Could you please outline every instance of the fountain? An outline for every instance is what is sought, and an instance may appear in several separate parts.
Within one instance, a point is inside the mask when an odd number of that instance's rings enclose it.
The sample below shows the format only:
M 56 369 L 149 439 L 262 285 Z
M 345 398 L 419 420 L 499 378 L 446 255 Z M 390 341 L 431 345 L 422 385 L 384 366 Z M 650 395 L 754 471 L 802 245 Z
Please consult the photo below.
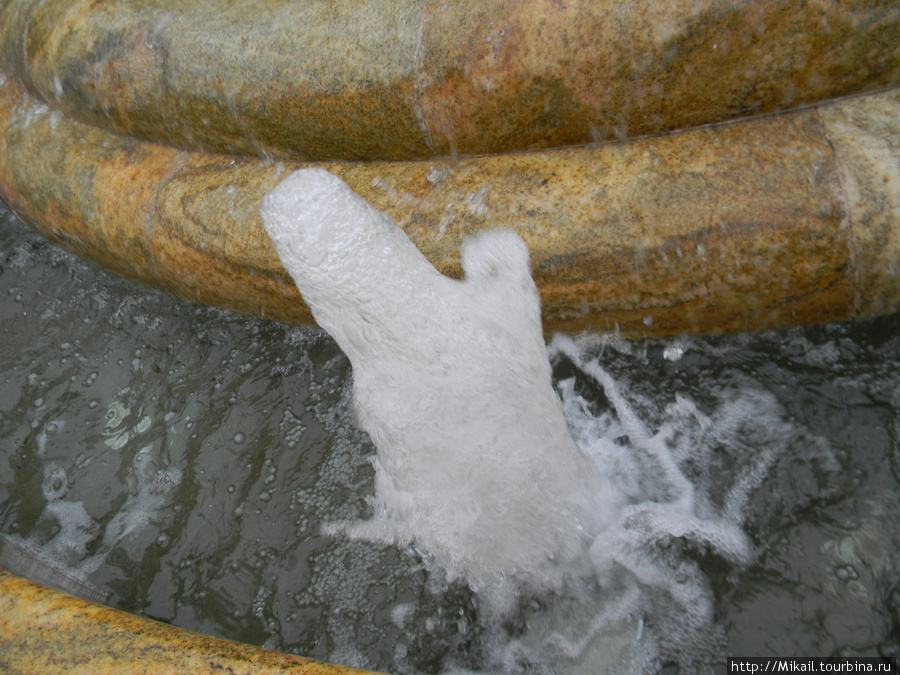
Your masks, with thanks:
M 557 505 L 547 514 L 523 494 L 502 496 L 502 462 L 481 473 L 465 460 L 447 467 L 483 481 L 496 505 L 434 491 L 414 498 L 413 484 L 438 480 L 425 464 L 405 472 L 382 449 L 428 437 L 437 448 L 454 438 L 420 421 L 415 433 L 394 422 L 375 394 L 357 396 L 361 422 L 379 446 L 374 475 L 367 459 L 368 440 L 351 426 L 347 363 L 320 333 L 274 328 L 191 309 L 144 311 L 154 296 L 128 294 L 122 313 L 104 314 L 105 290 L 80 311 L 125 332 L 149 330 L 147 344 L 87 350 L 95 336 L 61 336 L 41 353 L 9 337 L 30 360 L 5 376 L 16 412 L 9 463 L 17 491 L 40 495 L 41 504 L 6 497 L 4 560 L 25 560 L 36 576 L 87 596 L 182 625 L 219 633 L 212 606 L 253 619 L 232 638 L 349 664 L 408 672 L 438 668 L 544 668 L 558 662 L 593 673 L 602 655 L 650 667 L 659 659 L 692 669 L 713 662 L 736 643 L 724 620 L 752 634 L 732 577 L 762 569 L 789 576 L 779 541 L 820 545 L 837 581 L 819 585 L 832 600 L 847 591 L 886 616 L 896 614 L 890 554 L 878 550 L 877 513 L 892 513 L 893 484 L 856 476 L 877 495 L 850 534 L 795 534 L 786 523 L 845 495 L 834 477 L 855 464 L 836 430 L 818 437 L 811 395 L 800 409 L 743 365 L 744 358 L 781 382 L 749 341 L 625 342 L 637 338 L 766 329 L 896 312 L 897 96 L 897 15 L 887 3 L 858 8 L 712 2 L 664 9 L 602 2 L 576 7 L 405 5 L 375 9 L 351 3 L 246 7 L 116 3 L 107 10 L 42 0 L 0 9 L 0 198 L 53 241 L 119 274 L 197 301 L 290 323 L 329 322 L 366 392 L 364 345 L 373 334 L 400 338 L 409 350 L 371 373 L 429 371 L 424 393 L 444 392 L 448 415 L 468 422 L 467 394 L 489 409 L 491 387 L 472 375 L 461 396 L 445 380 L 396 300 L 406 292 L 455 330 L 446 348 L 478 335 L 494 352 L 476 369 L 500 380 L 525 349 L 538 398 L 508 384 L 522 420 L 551 416 L 560 454 L 545 482 L 528 482 L 532 495 Z M 366 273 L 398 294 L 385 306 L 398 320 L 346 335 L 313 286 L 299 294 L 264 229 L 258 205 L 315 161 L 365 199 L 341 202 L 372 218 L 368 202 L 402 227 L 387 238 L 420 283 L 381 273 L 371 250 L 344 273 L 348 281 Z M 803 368 L 831 367 L 847 405 L 885 430 L 891 419 L 867 411 L 854 392 L 890 410 L 896 400 L 883 376 L 857 377 L 840 355 L 864 352 L 835 326 L 799 361 Z M 167 630 L 94 607 L 96 622 L 159 646 L 184 637 L 188 654 L 309 669 L 320 666 Z M 294 408 L 272 398 L 238 426 L 226 417 L 216 431 L 212 406 L 267 399 L 260 388 L 287 373 L 301 376 Z M 41 601 L 78 613 L 84 606 L 4 575 L 3 610 L 44 620 Z M 893 653 L 894 629 L 866 619 L 851 641 L 827 634 L 803 649 Z M 10 318 L 39 335 L 69 299 L 47 306 L 12 282 Z M 505 516 L 513 556 L 484 564 L 494 512 L 510 499 L 533 510 L 524 522 Z M 530 272 L 541 298 L 544 331 L 610 330 L 606 336 L 552 341 L 552 391 Z M 316 483 L 295 482 L 288 458 L 265 449 L 278 444 L 302 450 Z M 190 316 L 200 342 L 182 336 L 160 348 L 168 314 Z M 197 522 L 211 523 L 223 542 L 239 541 L 229 522 L 260 536 L 224 554 Z M 19 276 L 40 253 L 8 243 L 6 267 Z M 474 544 L 460 525 L 431 538 L 425 521 L 455 523 L 450 513 L 480 526 Z M 703 388 L 693 388 L 670 364 L 699 364 Z M 33 659 L 41 651 L 35 632 L 9 639 Z M 187 374 L 208 372 L 192 353 L 215 354 L 207 389 Z M 377 634 L 334 615 L 378 615 Z M 156 551 L 170 582 L 142 567 L 143 555 Z M 527 341 L 506 339 L 496 317 L 519 323 Z M 168 511 L 176 494 L 213 511 Z M 726 363 L 729 382 L 707 375 L 704 359 Z M 463 297 L 481 307 L 474 322 L 459 320 Z M 885 437 L 876 433 L 871 462 L 886 462 Z M 491 275 L 519 279 L 529 290 L 520 296 Z M 243 359 L 228 343 L 276 355 Z M 110 466 L 128 489 L 102 486 Z M 794 358 L 791 333 L 773 359 Z M 372 641 L 395 645 L 390 655 L 372 656 Z M 890 342 L 871 348 L 890 369 Z M 286 600 L 287 578 L 310 581 Z M 86 280 L 72 258 L 54 263 Z M 174 382 L 151 386 L 156 366 Z M 799 617 L 813 610 L 815 593 L 807 592 Z M 327 545 L 310 522 L 327 524 Z M 521 546 L 527 528 L 539 547 Z M 566 482 L 585 486 L 561 497 Z M 522 312 L 497 312 L 510 301 Z

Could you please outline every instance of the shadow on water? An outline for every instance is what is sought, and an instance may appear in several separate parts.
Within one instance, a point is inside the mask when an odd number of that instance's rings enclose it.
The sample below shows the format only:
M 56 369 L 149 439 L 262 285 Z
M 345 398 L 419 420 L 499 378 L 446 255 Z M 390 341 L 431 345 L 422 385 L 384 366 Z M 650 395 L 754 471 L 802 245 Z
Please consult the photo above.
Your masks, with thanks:
M 349 362 L 322 331 L 266 322 L 167 297 L 106 274 L 45 242 L 3 209 L 0 225 L 0 564 L 49 585 L 185 627 L 271 648 L 389 672 L 433 672 L 449 664 L 478 667 L 478 612 L 466 587 L 450 583 L 416 552 L 320 536 L 322 522 L 366 517 L 372 487 L 371 444 L 351 421 Z M 756 548 L 753 564 L 739 572 L 696 554 L 716 593 L 716 618 L 727 633 L 726 655 L 897 655 L 900 646 L 900 317 L 757 334 L 638 343 L 600 336 L 581 338 L 586 350 L 611 374 L 646 425 L 657 429 L 675 398 L 688 396 L 702 413 L 713 416 L 735 392 L 762 391 L 775 402 L 780 420 L 792 430 L 791 451 L 780 457 L 748 502 L 743 523 Z M 555 381 L 570 380 L 596 416 L 611 409 L 603 389 L 563 357 L 554 361 Z M 712 501 L 721 478 L 740 474 L 733 448 L 714 448 L 691 480 L 705 481 Z M 759 437 L 732 435 L 751 452 Z

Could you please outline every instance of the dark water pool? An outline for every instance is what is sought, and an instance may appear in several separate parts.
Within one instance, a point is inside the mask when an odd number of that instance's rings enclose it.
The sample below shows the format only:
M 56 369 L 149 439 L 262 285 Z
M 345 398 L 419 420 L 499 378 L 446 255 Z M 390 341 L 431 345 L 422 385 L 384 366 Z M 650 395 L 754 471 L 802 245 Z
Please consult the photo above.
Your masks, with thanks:
M 387 672 L 433 672 L 453 664 L 477 669 L 480 649 L 477 608 L 466 588 L 429 569 L 416 551 L 322 537 L 317 529 L 323 521 L 364 517 L 372 490 L 371 443 L 351 422 L 349 364 L 328 336 L 317 330 L 284 326 L 174 299 L 110 276 L 49 244 L 2 209 L 0 226 L 0 559 L 13 571 L 177 625 L 266 647 Z M 779 424 L 793 425 L 808 445 L 824 444 L 839 469 L 821 472 L 803 451 L 780 458 L 749 502 L 744 525 L 756 548 L 755 562 L 745 569 L 726 568 L 714 559 L 700 561 L 716 593 L 716 618 L 727 634 L 721 655 L 893 655 L 900 647 L 900 315 L 870 321 L 716 338 L 684 338 L 643 344 L 588 337 L 586 350 L 612 374 L 638 413 L 652 426 L 677 396 L 689 397 L 702 409 L 714 410 L 728 391 L 763 390 L 777 402 Z M 597 384 L 562 358 L 555 366 L 558 379 L 575 377 L 575 389 L 599 411 L 609 404 Z

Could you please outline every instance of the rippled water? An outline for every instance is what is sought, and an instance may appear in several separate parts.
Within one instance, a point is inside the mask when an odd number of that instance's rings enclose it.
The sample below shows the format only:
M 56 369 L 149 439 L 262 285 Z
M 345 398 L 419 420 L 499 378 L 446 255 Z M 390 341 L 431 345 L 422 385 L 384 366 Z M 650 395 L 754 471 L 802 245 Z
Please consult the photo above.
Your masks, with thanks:
M 331 340 L 318 330 L 283 326 L 177 300 L 107 275 L 44 241 L 4 211 L 0 217 L 0 528 L 7 551 L 23 551 L 66 574 L 61 584 L 108 599 L 109 603 L 185 627 L 268 647 L 387 672 L 432 672 L 453 664 L 476 669 L 484 646 L 475 603 L 465 587 L 448 583 L 414 551 L 323 537 L 317 528 L 326 520 L 365 518 L 372 492 L 371 443 L 354 427 L 349 410 L 350 366 Z M 748 504 L 746 528 L 757 548 L 754 564 L 738 571 L 713 557 L 695 554 L 716 592 L 716 616 L 727 632 L 723 655 L 807 655 L 896 653 L 900 646 L 900 490 L 897 485 L 900 394 L 900 315 L 874 321 L 714 339 L 684 339 L 641 344 L 594 336 L 580 342 L 586 354 L 609 371 L 645 424 L 656 429 L 680 395 L 710 416 L 749 391 L 768 400 L 763 427 L 795 429 L 798 439 L 770 470 Z M 605 392 L 584 370 L 558 354 L 554 374 L 600 418 L 611 409 Z M 715 477 L 732 470 L 734 448 L 711 448 L 711 465 L 695 478 L 715 494 Z M 760 439 L 737 434 L 732 445 L 745 442 L 749 453 Z M 837 471 L 821 463 L 825 453 L 837 460 Z M 47 572 L 32 565 L 33 577 Z

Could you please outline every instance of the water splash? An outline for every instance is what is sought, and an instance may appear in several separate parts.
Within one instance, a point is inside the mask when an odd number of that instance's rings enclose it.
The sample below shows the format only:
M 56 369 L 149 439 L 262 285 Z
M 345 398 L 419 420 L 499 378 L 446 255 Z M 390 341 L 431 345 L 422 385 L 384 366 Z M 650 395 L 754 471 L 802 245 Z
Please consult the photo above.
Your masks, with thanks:
M 611 516 L 617 493 L 578 449 L 568 434 L 559 399 L 553 391 L 540 322 L 539 296 L 530 275 L 529 255 L 523 242 L 511 231 L 489 231 L 468 239 L 460 254 L 466 278 L 460 282 L 440 275 L 397 226 L 357 196 L 342 181 L 321 169 L 294 173 L 263 199 L 262 218 L 286 268 L 290 271 L 319 323 L 335 338 L 353 365 L 355 407 L 360 425 L 377 445 L 375 517 L 367 522 L 331 525 L 353 536 L 399 544 L 417 543 L 454 577 L 464 576 L 473 588 L 492 592 L 496 602 L 504 605 L 510 578 L 544 587 L 558 583 L 555 572 L 585 553 L 585 545 Z
M 591 414 L 568 380 L 556 395 L 541 329 L 539 301 L 524 243 L 510 230 L 485 231 L 467 239 L 460 254 L 465 278 L 456 282 L 439 274 L 394 223 L 352 192 L 342 181 L 321 169 L 294 172 L 262 200 L 261 213 L 266 229 L 317 320 L 336 340 L 352 362 L 354 402 L 359 423 L 378 447 L 373 519 L 329 524 L 328 533 L 421 548 L 453 578 L 463 577 L 484 605 L 480 619 L 490 634 L 503 636 L 486 649 L 487 663 L 509 672 L 553 658 L 581 662 L 590 670 L 609 648 L 609 636 L 628 625 L 637 626 L 625 659 L 637 670 L 653 669 L 664 659 L 697 671 L 721 658 L 725 631 L 715 623 L 712 591 L 697 559 L 712 557 L 737 570 L 753 559 L 753 547 L 742 528 L 747 500 L 789 445 L 790 424 L 774 424 L 781 414 L 773 396 L 747 388 L 708 415 L 687 398 L 675 397 L 655 431 L 638 413 L 613 378 L 572 339 L 557 335 L 549 349 L 552 359 L 564 359 L 601 388 L 615 412 L 601 419 Z M 725 481 L 710 479 L 715 452 L 727 453 L 742 470 Z M 508 626 L 532 597 L 543 597 L 541 616 L 530 616 L 514 637 Z

